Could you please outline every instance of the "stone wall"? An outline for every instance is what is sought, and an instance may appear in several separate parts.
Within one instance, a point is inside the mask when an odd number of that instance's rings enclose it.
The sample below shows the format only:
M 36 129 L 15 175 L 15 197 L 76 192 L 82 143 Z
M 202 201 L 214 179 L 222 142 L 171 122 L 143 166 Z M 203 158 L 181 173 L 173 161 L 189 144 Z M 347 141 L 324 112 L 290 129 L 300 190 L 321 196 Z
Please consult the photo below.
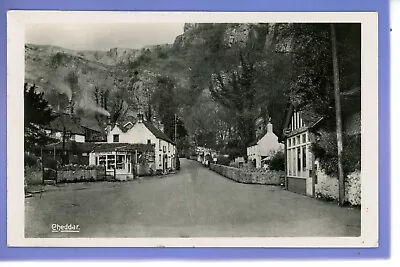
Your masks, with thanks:
M 333 200 L 338 200 L 339 193 L 338 182 L 338 178 L 330 176 L 325 174 L 322 170 L 318 169 L 317 176 L 317 182 L 315 185 L 315 194 L 316 198 L 321 198 Z M 361 173 L 357 171 L 346 176 L 345 182 L 345 201 L 355 206 L 361 206 Z
M 79 182 L 92 181 L 102 181 L 106 179 L 104 169 L 78 169 L 76 170 L 58 170 L 57 173 L 57 183 Z
M 221 175 L 226 177 L 232 180 L 242 183 L 254 184 L 273 185 L 281 185 L 281 178 L 285 174 L 282 172 L 274 171 L 252 172 L 233 167 L 230 167 L 217 164 L 210 164 L 210 169 L 216 172 Z
M 24 169 L 24 174 L 25 182 L 27 185 L 31 185 L 40 184 L 42 183 L 43 174 L 42 169 L 40 166 L 36 166 L 28 167 L 30 166 L 25 166 Z

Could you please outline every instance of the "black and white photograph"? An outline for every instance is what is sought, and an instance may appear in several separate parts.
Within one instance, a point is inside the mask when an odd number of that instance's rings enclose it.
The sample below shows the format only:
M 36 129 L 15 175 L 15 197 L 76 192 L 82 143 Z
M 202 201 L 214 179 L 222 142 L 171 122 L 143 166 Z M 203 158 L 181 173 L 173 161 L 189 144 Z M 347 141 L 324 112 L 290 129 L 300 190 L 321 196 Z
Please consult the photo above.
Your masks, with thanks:
M 12 81 L 8 84 L 9 111 L 19 115 L 8 121 L 10 141 L 7 152 L 15 159 L 14 177 L 9 176 L 9 198 L 16 199 L 9 211 L 8 224 L 21 244 L 49 246 L 123 245 L 136 246 L 377 246 L 377 168 L 377 19 L 373 14 L 361 13 L 351 15 L 299 14 L 297 20 L 293 14 L 211 14 L 108 12 L 15 12 L 14 32 L 10 32 L 9 74 Z

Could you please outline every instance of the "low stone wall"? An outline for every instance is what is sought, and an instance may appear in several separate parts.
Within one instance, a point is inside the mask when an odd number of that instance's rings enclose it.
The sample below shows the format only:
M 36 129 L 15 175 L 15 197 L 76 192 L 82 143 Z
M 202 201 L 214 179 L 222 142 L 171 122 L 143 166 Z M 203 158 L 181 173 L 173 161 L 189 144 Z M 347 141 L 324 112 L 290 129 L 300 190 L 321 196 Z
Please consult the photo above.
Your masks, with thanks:
M 102 181 L 106 179 L 105 173 L 104 169 L 76 169 L 72 170 L 58 170 L 57 173 L 57 183 L 79 182 L 92 181 Z
M 317 173 L 317 182 L 315 186 L 315 194 L 316 198 L 321 198 L 333 200 L 338 200 L 339 191 L 338 184 L 338 178 L 327 175 L 321 170 L 319 169 Z M 355 206 L 361 206 L 361 173 L 357 171 L 348 175 L 345 179 L 345 201 Z
M 32 166 L 34 167 L 25 166 L 24 169 L 24 175 L 25 183 L 28 185 L 32 185 L 41 184 L 42 182 L 43 175 L 42 168 L 39 166 Z
M 257 172 L 253 172 L 242 170 L 241 169 L 217 164 L 210 164 L 210 169 L 216 172 L 221 175 L 226 177 L 232 180 L 242 183 L 254 184 L 273 185 L 281 185 L 281 177 L 284 176 L 284 172 L 273 171 Z

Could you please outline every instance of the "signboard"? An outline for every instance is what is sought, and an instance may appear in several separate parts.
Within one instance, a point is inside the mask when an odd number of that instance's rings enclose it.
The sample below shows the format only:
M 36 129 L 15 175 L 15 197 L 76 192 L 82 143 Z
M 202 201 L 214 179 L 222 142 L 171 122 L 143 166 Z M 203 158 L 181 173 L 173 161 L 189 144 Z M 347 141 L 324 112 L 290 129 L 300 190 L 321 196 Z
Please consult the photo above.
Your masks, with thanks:
M 291 129 L 289 128 L 285 128 L 284 131 L 284 135 L 289 135 L 291 133 Z

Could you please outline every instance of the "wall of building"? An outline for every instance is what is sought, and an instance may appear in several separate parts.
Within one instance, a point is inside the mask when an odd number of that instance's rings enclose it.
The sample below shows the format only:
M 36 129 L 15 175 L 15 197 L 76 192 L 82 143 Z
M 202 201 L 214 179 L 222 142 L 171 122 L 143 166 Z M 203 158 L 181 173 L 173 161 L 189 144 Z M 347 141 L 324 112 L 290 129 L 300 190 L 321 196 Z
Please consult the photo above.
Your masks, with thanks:
M 282 143 L 281 145 L 278 141 L 278 137 L 272 132 L 267 132 L 260 140 L 258 144 L 258 152 L 260 156 L 267 156 L 271 154 L 272 152 L 277 151 L 282 149 Z
M 225 166 L 217 164 L 210 164 L 210 169 L 216 172 L 221 175 L 238 182 L 243 183 L 253 184 L 274 185 L 281 185 L 281 179 L 284 175 L 284 172 L 275 171 L 257 172 L 251 172 L 237 168 Z
M 174 158 L 175 153 L 176 155 L 176 149 L 174 145 L 164 140 L 156 138 L 152 132 L 142 123 L 136 123 L 132 128 L 125 133 L 121 131 L 118 127 L 114 127 L 111 132 L 107 136 L 107 143 L 113 143 L 113 135 L 119 134 L 119 143 L 129 143 L 136 144 L 140 143 L 143 144 L 147 144 L 149 139 L 152 144 L 155 144 L 155 167 L 158 171 L 163 169 L 163 159 L 166 154 L 167 158 L 167 169 L 175 169 Z M 168 143 L 169 145 L 169 151 L 168 148 Z M 163 150 L 165 146 L 165 151 Z
M 81 143 L 84 143 L 85 141 L 85 137 L 86 136 L 82 135 L 75 134 L 71 136 L 71 140 Z

